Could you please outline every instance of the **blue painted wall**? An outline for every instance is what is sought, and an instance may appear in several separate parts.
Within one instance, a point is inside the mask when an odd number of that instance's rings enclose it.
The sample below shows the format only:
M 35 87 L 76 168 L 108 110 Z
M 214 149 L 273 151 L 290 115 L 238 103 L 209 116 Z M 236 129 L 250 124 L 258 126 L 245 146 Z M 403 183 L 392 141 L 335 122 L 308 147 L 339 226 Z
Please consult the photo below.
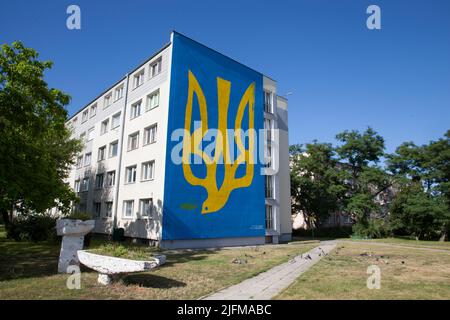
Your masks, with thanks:
M 228 128 L 234 128 L 239 103 L 245 91 L 253 82 L 255 87 L 254 120 L 255 129 L 259 131 L 263 126 L 263 91 L 261 74 L 182 35 L 174 32 L 173 39 L 172 68 L 170 90 L 167 155 L 163 215 L 162 240 L 258 236 L 265 236 L 264 178 L 260 173 L 261 166 L 258 162 L 254 164 L 253 177 L 250 186 L 232 190 L 225 204 L 220 210 L 209 213 L 202 213 L 202 207 L 209 194 L 204 187 L 190 184 L 185 177 L 182 165 L 173 163 L 171 155 L 173 148 L 179 148 L 181 139 L 171 141 L 172 133 L 177 129 L 183 129 L 185 125 L 186 108 L 189 83 L 188 79 L 189 71 L 195 76 L 206 98 L 208 123 L 209 129 L 218 127 L 218 77 L 231 82 L 228 116 Z M 192 171 L 195 176 L 202 178 L 206 176 L 206 164 L 191 164 Z M 198 99 L 194 94 L 192 109 L 192 121 L 200 121 L 200 115 Z M 225 164 L 217 164 L 217 183 L 220 188 L 224 176 Z M 247 131 L 249 111 L 247 105 L 242 124 L 242 129 Z M 242 177 L 245 173 L 245 163 L 237 169 L 236 177 Z M 244 141 L 248 148 L 248 140 Z M 257 140 L 254 147 L 257 149 Z

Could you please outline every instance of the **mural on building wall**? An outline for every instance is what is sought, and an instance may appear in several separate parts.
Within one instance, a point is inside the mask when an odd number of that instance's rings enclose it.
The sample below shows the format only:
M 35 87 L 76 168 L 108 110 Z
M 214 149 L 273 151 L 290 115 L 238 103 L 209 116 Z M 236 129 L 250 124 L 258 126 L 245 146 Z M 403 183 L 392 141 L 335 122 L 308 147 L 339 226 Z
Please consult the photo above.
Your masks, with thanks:
M 169 109 L 168 136 L 163 222 L 163 240 L 256 236 L 265 236 L 264 226 L 265 219 L 264 208 L 264 183 L 256 157 L 256 134 L 263 126 L 263 104 L 262 75 L 247 67 L 175 32 L 173 38 L 172 64 Z M 183 133 L 181 136 L 176 134 L 181 128 Z M 174 161 L 179 155 L 182 161 Z
M 229 198 L 231 192 L 235 189 L 251 186 L 253 178 L 255 139 L 254 134 L 249 134 L 248 149 L 246 149 L 242 140 L 242 122 L 246 106 L 248 106 L 248 128 L 254 131 L 254 114 L 255 82 L 251 83 L 245 92 L 239 104 L 236 115 L 234 131 L 230 132 L 228 128 L 228 119 L 229 100 L 231 88 L 231 82 L 217 76 L 218 114 L 218 123 L 215 141 L 213 142 L 214 150 L 212 156 L 202 149 L 202 141 L 208 136 L 208 109 L 203 91 L 194 74 L 189 70 L 188 91 L 188 99 L 185 116 L 185 130 L 190 133 L 183 138 L 183 172 L 186 180 L 192 185 L 202 186 L 207 192 L 207 198 L 203 203 L 201 213 L 208 213 L 216 212 L 223 208 Z M 206 165 L 206 176 L 201 178 L 194 176 L 191 167 L 191 154 L 198 155 Z M 195 94 L 199 105 L 201 126 L 191 133 L 192 109 Z M 230 138 L 234 139 L 239 150 L 239 156 L 235 159 L 231 159 L 231 147 Z M 223 165 L 224 175 L 222 184 L 218 186 L 217 167 L 221 161 Z M 244 165 L 246 169 L 245 175 L 236 179 L 236 171 L 240 165 Z

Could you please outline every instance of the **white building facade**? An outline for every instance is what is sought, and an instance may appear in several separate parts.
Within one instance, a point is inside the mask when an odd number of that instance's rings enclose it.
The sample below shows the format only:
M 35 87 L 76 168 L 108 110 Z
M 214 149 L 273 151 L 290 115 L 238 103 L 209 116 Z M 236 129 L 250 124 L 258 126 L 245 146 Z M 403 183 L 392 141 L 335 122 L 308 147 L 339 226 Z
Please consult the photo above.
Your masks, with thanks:
M 219 54 L 173 31 L 170 43 L 125 76 L 70 118 L 68 123 L 72 128 L 74 137 L 81 138 L 84 143 L 83 151 L 79 155 L 67 181 L 74 189 L 81 201 L 73 206 L 75 210 L 91 213 L 96 221 L 95 233 L 112 234 L 114 228 L 123 228 L 127 237 L 150 240 L 164 248 L 195 247 L 258 244 L 290 240 L 292 230 L 290 200 L 287 106 L 287 100 L 277 95 L 276 81 L 263 75 L 264 110 L 260 116 L 264 119 L 264 127 L 268 132 L 264 144 L 271 159 L 265 166 L 270 173 L 264 177 L 264 198 L 265 212 L 251 213 L 259 215 L 265 220 L 264 231 L 254 235 L 230 233 L 230 236 L 206 236 L 204 231 L 197 237 L 193 223 L 191 232 L 184 236 L 163 235 L 165 228 L 170 228 L 168 216 L 177 214 L 165 204 L 169 187 L 176 188 L 174 180 L 168 178 L 166 167 L 171 164 L 172 149 L 168 141 L 171 137 L 169 122 L 178 110 L 172 109 L 171 96 L 173 77 L 173 54 L 176 49 L 179 55 L 182 48 L 174 45 L 174 37 L 179 37 L 186 41 L 190 41 L 201 50 L 209 50 L 215 55 Z M 196 211 L 199 205 L 195 203 L 182 205 L 179 210 L 194 215 L 209 217 L 217 213 L 204 214 Z M 202 191 L 198 188 L 185 192 L 191 194 Z M 227 63 L 234 60 L 224 57 L 220 57 Z M 209 228 L 221 228 L 217 222 L 217 226 L 211 224 Z M 238 191 L 233 191 L 229 196 L 233 197 Z

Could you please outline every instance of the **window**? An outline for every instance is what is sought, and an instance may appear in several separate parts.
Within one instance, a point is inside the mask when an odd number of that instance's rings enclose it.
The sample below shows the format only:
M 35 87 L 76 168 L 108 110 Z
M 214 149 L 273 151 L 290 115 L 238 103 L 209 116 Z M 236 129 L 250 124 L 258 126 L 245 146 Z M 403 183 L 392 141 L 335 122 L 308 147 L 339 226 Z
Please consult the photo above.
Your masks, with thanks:
M 117 156 L 118 150 L 118 141 L 113 141 L 115 142 L 110 143 L 109 148 L 109 156 L 110 158 L 113 157 Z
M 103 108 L 105 109 L 109 107 L 111 105 L 112 101 L 112 94 L 110 93 L 108 94 L 104 97 L 104 104 Z
M 140 70 L 138 73 L 134 75 L 134 88 L 136 88 L 142 85 L 144 81 L 144 75 L 145 69 Z
M 112 124 L 111 129 L 114 129 L 120 126 L 120 119 L 121 113 L 119 112 L 112 116 Z
M 272 168 L 272 150 L 271 145 L 266 145 L 266 149 L 265 162 L 265 166 L 270 168 L 271 166 Z
M 148 199 L 140 199 L 140 210 L 139 212 L 141 217 L 151 217 L 152 215 L 153 204 L 153 200 L 150 198 Z
M 272 100 L 272 93 L 268 91 L 264 91 L 264 111 L 269 113 L 273 113 Z
M 144 129 L 144 145 L 156 142 L 157 127 L 157 123 L 153 125 L 148 127 Z
M 106 210 L 106 217 L 112 217 L 113 203 L 112 201 L 107 201 L 109 202 L 105 202 Z
M 107 178 L 106 185 L 107 187 L 111 187 L 115 185 L 115 171 L 111 171 L 107 172 Z
M 161 71 L 162 58 L 158 58 L 156 61 L 150 64 L 150 77 L 153 77 L 159 74 Z
M 108 130 L 109 123 L 109 119 L 104 120 L 101 124 L 101 135 L 105 134 Z
M 96 161 L 101 161 L 105 159 L 106 157 L 106 146 L 105 146 L 98 148 L 98 160 Z
M 75 192 L 80 192 L 80 180 L 75 180 L 74 189 Z
M 95 133 L 95 128 L 93 127 L 88 130 L 87 141 L 89 141 L 93 140 Z
M 142 102 L 141 100 L 131 105 L 131 108 L 130 119 L 133 119 L 139 116 L 140 116 L 141 108 L 141 102 Z
M 94 210 L 95 216 L 96 218 L 100 218 L 101 214 L 101 202 L 94 202 Z
M 76 166 L 77 168 L 81 168 L 83 165 L 83 155 L 77 157 Z
M 141 180 L 144 181 L 150 180 L 154 179 L 154 176 L 155 160 L 143 163 L 142 162 Z
M 273 229 L 273 207 L 270 205 L 266 204 L 265 206 L 266 220 L 266 229 Z
M 138 166 L 134 165 L 126 168 L 126 183 L 135 183 L 136 181 L 136 175 L 137 167 Z
M 76 116 L 72 121 L 73 128 L 74 127 L 75 127 L 77 123 L 78 119 Z
M 82 123 L 86 122 L 88 119 L 89 114 L 89 110 L 87 109 L 83 111 L 82 116 Z
M 82 142 L 85 142 L 86 137 L 86 133 L 84 132 L 82 133 L 81 133 L 79 137 Z
M 104 176 L 104 175 L 102 172 L 101 174 L 97 174 L 96 177 L 95 186 L 98 190 L 99 189 L 103 188 Z
M 159 106 L 159 89 L 147 96 L 146 107 L 146 111 L 148 111 Z
M 97 105 L 98 104 L 95 104 L 91 106 L 90 109 L 90 116 L 91 118 L 95 116 L 96 115 Z
M 121 85 L 115 89 L 115 101 L 116 101 L 122 98 L 123 96 L 124 87 L 125 86 Z
M 89 177 L 85 177 L 82 181 L 81 187 L 81 191 L 88 191 L 89 187 Z
M 139 142 L 139 132 L 135 132 L 135 133 L 129 135 L 128 142 L 128 151 L 130 151 L 138 148 Z
M 273 195 L 273 176 L 269 175 L 266 175 L 265 178 L 265 197 L 268 198 L 274 198 Z
M 124 200 L 123 212 L 123 216 L 127 218 L 131 218 L 133 215 L 134 200 L 126 200 L 125 202 Z
M 267 141 L 272 141 L 272 120 L 268 119 L 265 119 L 264 122 L 264 128 L 266 131 L 266 137 Z
M 85 156 L 85 160 L 84 164 L 85 166 L 89 166 L 91 163 L 91 158 L 92 154 L 90 153 L 86 153 Z

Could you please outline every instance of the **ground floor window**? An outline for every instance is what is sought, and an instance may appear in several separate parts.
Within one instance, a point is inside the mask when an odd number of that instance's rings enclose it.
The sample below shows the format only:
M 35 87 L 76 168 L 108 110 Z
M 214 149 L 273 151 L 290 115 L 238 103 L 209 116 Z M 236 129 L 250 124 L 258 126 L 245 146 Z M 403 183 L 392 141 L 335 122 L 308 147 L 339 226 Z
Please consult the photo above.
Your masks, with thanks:
M 106 204 L 106 217 L 112 217 L 113 203 L 114 202 L 108 202 L 104 203 Z
M 133 200 L 126 200 L 125 202 L 124 200 L 123 213 L 124 217 L 129 218 L 131 218 L 133 216 L 133 212 L 134 202 Z
M 266 175 L 265 178 L 265 197 L 268 198 L 274 198 L 273 187 L 273 176 L 269 175 Z
M 265 208 L 266 214 L 266 229 L 273 229 L 273 209 L 272 205 L 270 205 L 266 204 Z
M 101 214 L 101 202 L 94 202 L 94 210 L 95 216 L 96 218 L 100 218 Z
M 146 199 L 141 199 L 140 202 L 140 214 L 142 217 L 146 217 L 150 218 L 152 214 L 153 202 L 154 201 L 150 198 Z

